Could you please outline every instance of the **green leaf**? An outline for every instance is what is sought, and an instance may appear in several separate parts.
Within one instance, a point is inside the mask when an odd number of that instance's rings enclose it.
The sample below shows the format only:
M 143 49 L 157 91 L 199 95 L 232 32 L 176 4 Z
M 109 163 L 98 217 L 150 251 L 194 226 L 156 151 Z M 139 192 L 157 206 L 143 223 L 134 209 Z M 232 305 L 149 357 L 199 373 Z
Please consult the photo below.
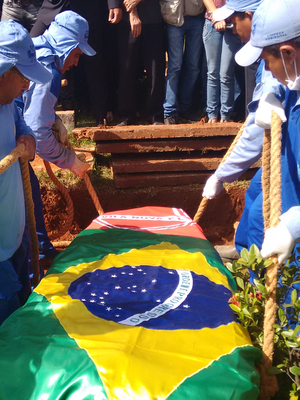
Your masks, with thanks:
M 294 367 L 290 367 L 289 370 L 292 374 L 296 375 L 300 375 L 300 368 L 296 366 L 292 366 Z
M 246 316 L 251 316 L 251 314 L 246 307 L 243 307 L 242 311 L 243 311 Z
M 248 253 L 247 249 L 243 248 L 241 251 L 240 256 L 241 254 L 241 257 L 245 263 L 248 263 L 249 259 L 249 251 Z
M 271 260 L 265 260 L 264 263 L 265 268 L 268 268 L 273 265 L 273 261 Z
M 253 247 L 254 254 L 255 254 L 257 258 L 261 258 L 261 255 L 258 247 L 254 244 L 253 244 L 250 249 L 250 251 Z
M 281 322 L 283 322 L 286 318 L 284 311 L 280 308 L 278 310 L 278 315 Z
M 244 282 L 242 278 L 238 277 L 237 276 L 236 281 L 237 285 L 241 288 L 244 289 Z
M 292 304 L 296 304 L 295 303 L 297 299 L 297 291 L 295 288 L 292 292 L 291 297 Z
M 231 304 L 229 305 L 231 309 L 237 313 L 240 313 L 241 312 L 241 308 L 234 304 Z
M 271 368 L 267 368 L 267 374 L 272 375 L 277 375 L 282 373 L 282 372 L 279 368 L 275 367 L 269 367 Z
M 233 268 L 232 263 L 228 262 L 226 264 L 226 268 L 232 273 L 234 273 L 235 272 Z
M 293 330 L 288 330 L 290 331 L 282 331 L 282 336 L 291 338 L 292 336 L 293 338 L 294 334 Z
M 255 286 L 259 289 L 261 293 L 266 294 L 267 292 L 267 290 L 264 285 L 259 282 L 258 280 L 254 279 Z
M 300 327 L 298 324 L 294 330 L 294 336 L 297 336 L 298 330 L 299 332 Z

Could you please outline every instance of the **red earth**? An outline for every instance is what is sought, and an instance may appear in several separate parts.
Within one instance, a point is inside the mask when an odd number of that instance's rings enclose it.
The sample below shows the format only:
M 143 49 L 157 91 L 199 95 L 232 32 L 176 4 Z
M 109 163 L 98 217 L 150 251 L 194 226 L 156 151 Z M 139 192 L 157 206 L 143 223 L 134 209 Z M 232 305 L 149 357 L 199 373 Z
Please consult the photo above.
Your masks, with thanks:
M 156 187 L 132 189 L 116 189 L 112 180 L 108 183 L 99 183 L 94 186 L 103 209 L 105 212 L 152 205 L 182 208 L 193 219 L 202 198 L 201 196 L 203 185 L 193 185 L 166 187 Z M 246 185 L 229 184 L 215 199 L 209 201 L 206 209 L 199 222 L 207 238 L 213 245 L 220 244 L 232 244 L 235 230 L 243 210 Z M 54 241 L 54 245 L 64 247 L 65 244 L 56 241 L 70 241 L 82 230 L 86 228 L 98 215 L 93 202 L 83 180 L 77 184 L 67 188 L 73 202 L 74 210 L 74 219 L 69 231 Z M 58 189 L 50 189 L 41 182 L 41 189 L 44 206 L 44 213 L 47 230 L 50 234 L 59 232 L 65 223 L 67 216 L 66 202 Z M 32 166 L 36 170 L 43 168 L 43 161 L 37 158 Z M 90 170 L 88 174 L 92 181 L 94 171 Z

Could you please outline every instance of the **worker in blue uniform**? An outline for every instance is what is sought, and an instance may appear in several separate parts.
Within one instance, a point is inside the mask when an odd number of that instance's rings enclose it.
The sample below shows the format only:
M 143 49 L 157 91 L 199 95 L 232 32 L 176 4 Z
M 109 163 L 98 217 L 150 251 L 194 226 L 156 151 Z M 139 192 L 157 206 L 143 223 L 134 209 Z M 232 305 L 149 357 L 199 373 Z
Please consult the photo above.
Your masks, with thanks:
M 253 93 L 252 102 L 248 105 L 249 113 L 245 129 L 231 153 L 215 172 L 207 181 L 203 191 L 203 197 L 212 199 L 219 194 L 223 187 L 224 182 L 232 182 L 236 180 L 254 164 L 261 158 L 264 133 L 264 128 L 270 128 L 271 111 L 275 109 L 284 122 L 286 119 L 280 99 L 284 98 L 285 86 L 272 76 L 271 72 L 264 69 L 264 62 L 262 59 L 257 71 L 257 84 Z M 233 24 L 234 33 L 238 34 L 244 42 L 249 42 L 253 17 L 262 0 L 228 0 L 225 5 L 213 13 L 213 20 L 218 21 L 225 19 Z M 242 229 L 242 225 L 240 222 L 235 240 L 235 245 L 231 246 L 218 246 L 216 247 L 223 259 L 239 258 L 239 253 L 243 247 L 249 248 L 253 243 L 262 244 L 262 235 L 258 238 L 254 228 L 250 233 Z M 256 196 L 256 182 L 261 183 L 261 170 L 257 174 L 253 179 L 246 194 L 246 198 Z M 247 218 L 248 212 L 247 208 L 248 202 L 246 203 L 243 215 L 243 219 Z M 257 110 L 258 101 L 261 107 Z M 255 225 L 255 220 L 251 221 Z
M 30 126 L 34 133 L 37 141 L 36 152 L 43 159 L 53 163 L 61 168 L 68 169 L 78 176 L 83 176 L 89 165 L 79 160 L 73 151 L 64 147 L 68 140 L 68 133 L 61 120 L 55 113 L 55 108 L 58 101 L 61 85 L 61 77 L 63 72 L 78 64 L 79 57 L 83 54 L 94 56 L 95 52 L 88 43 L 89 28 L 87 20 L 73 11 L 65 11 L 58 14 L 43 35 L 33 38 L 38 61 L 52 73 L 52 80 L 46 84 L 36 84 L 32 82 L 28 90 L 23 93 L 22 97 L 17 104 L 22 108 L 25 121 Z M 35 214 L 40 254 L 40 259 L 45 258 L 51 259 L 56 255 L 56 251 L 49 239 L 45 225 L 39 183 L 33 171 L 30 166 L 30 174 L 35 206 Z M 55 124 L 59 136 L 57 141 L 52 130 L 53 124 Z
M 243 66 L 249 65 L 259 58 L 265 59 L 266 69 L 270 71 L 276 79 L 288 88 L 282 101 L 285 106 L 285 113 L 288 121 L 282 125 L 282 140 L 281 163 L 282 185 L 281 191 L 282 201 L 282 214 L 278 225 L 267 230 L 265 236 L 259 246 L 263 257 L 268 257 L 277 253 L 279 263 L 282 264 L 300 241 L 300 161 L 299 157 L 300 151 L 300 77 L 298 73 L 300 69 L 300 20 L 295 14 L 298 4 L 298 0 L 264 0 L 254 15 L 253 20 L 250 40 L 236 56 L 236 61 Z M 242 228 L 250 234 L 253 227 L 259 232 L 263 232 L 263 221 L 260 217 L 262 208 L 262 195 L 256 182 L 257 193 L 256 197 L 246 199 L 249 216 L 246 220 L 241 220 Z M 256 221 L 251 226 L 250 221 Z
M 0 22 L 0 123 L 1 127 L 0 132 L 1 141 L 0 150 L 0 160 L 8 155 L 18 144 L 23 143 L 25 147 L 24 160 L 29 160 L 34 158 L 36 142 L 33 132 L 26 124 L 19 110 L 13 101 L 24 91 L 28 89 L 30 80 L 38 84 L 44 84 L 51 79 L 51 74 L 37 62 L 33 43 L 26 29 L 13 20 Z M 28 265 L 28 243 L 24 234 L 25 226 L 25 206 L 23 186 L 19 160 L 0 175 L 0 325 L 12 312 L 25 303 L 30 293 L 30 285 Z

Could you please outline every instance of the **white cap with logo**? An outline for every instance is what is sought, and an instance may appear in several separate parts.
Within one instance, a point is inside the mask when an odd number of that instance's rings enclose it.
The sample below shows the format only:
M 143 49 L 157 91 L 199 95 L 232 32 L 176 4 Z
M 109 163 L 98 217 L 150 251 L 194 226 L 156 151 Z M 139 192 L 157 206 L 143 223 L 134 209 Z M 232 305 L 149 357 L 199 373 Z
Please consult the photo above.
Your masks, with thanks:
M 8 20 L 0 22 L 0 76 L 13 67 L 16 66 L 23 75 L 30 80 L 37 83 L 46 83 L 52 79 L 53 75 L 36 60 L 36 54 L 33 42 L 27 30 L 20 24 L 12 20 Z
M 264 0 L 255 12 L 252 23 L 252 28 L 250 40 L 240 51 L 236 53 L 235 58 L 237 63 L 242 66 L 248 66 L 254 63 L 260 56 L 264 48 L 268 46 L 285 42 L 300 36 L 300 20 L 298 12 L 299 10 L 299 0 Z
M 227 0 L 225 5 L 222 7 L 213 12 L 213 19 L 216 21 L 226 20 L 228 18 L 235 12 L 241 12 L 250 11 L 254 13 L 262 1 L 263 0 Z

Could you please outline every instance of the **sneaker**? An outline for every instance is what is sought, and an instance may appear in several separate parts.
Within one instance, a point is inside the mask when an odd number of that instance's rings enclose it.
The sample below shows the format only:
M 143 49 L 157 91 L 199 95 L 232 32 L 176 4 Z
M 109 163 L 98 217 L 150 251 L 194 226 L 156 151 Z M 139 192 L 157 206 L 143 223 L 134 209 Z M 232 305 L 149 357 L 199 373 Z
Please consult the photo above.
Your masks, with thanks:
M 156 121 L 151 124 L 153 125 L 163 125 L 165 124 L 159 121 Z
M 126 126 L 130 123 L 128 123 L 128 119 L 124 119 L 119 123 L 118 122 L 117 126 Z
M 164 119 L 164 123 L 165 125 L 169 125 L 176 124 L 176 121 L 175 116 L 171 115 L 172 116 L 165 116 Z

